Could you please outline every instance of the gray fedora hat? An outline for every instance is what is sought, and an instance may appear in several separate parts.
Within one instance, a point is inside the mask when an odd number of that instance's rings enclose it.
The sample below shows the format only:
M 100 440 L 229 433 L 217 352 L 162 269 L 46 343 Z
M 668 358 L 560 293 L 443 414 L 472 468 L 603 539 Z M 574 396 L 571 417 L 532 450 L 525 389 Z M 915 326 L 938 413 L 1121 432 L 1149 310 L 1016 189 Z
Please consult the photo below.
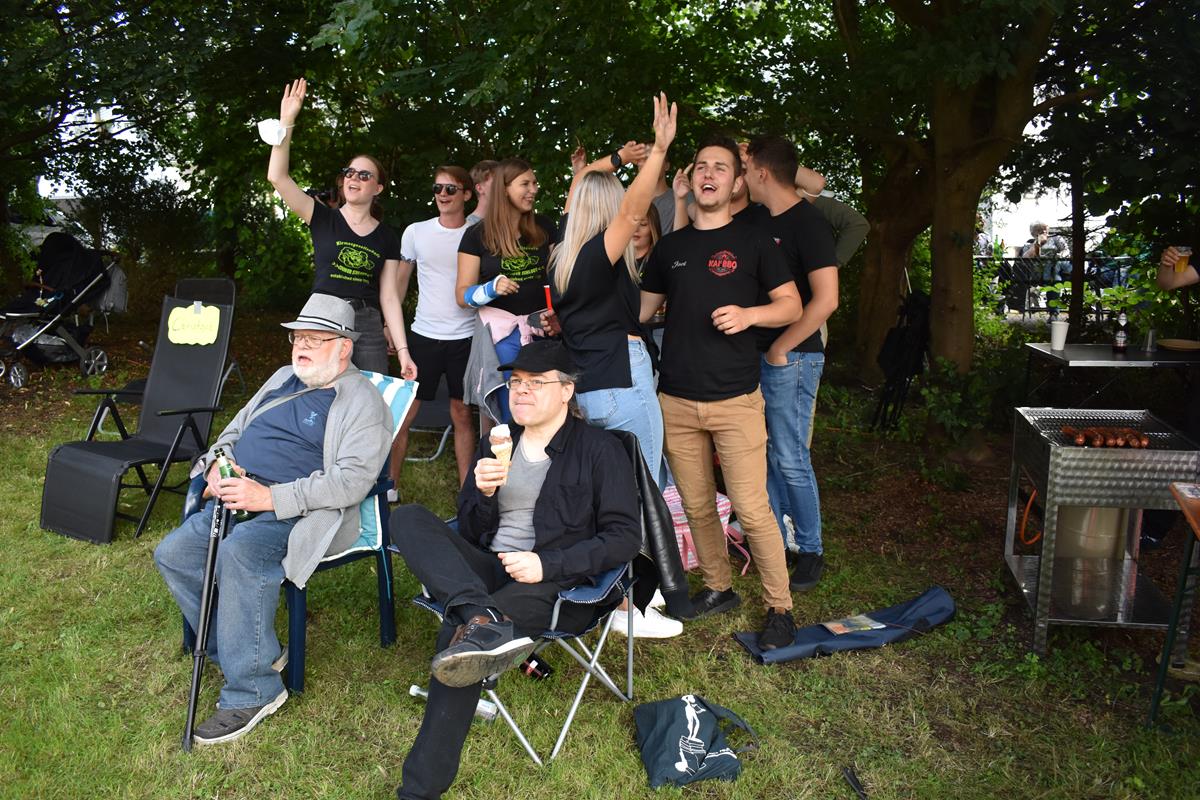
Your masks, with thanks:
M 355 311 L 346 300 L 330 295 L 316 293 L 311 295 L 295 321 L 281 324 L 282 327 L 295 330 L 318 330 L 332 332 L 356 341 L 360 333 L 354 329 Z

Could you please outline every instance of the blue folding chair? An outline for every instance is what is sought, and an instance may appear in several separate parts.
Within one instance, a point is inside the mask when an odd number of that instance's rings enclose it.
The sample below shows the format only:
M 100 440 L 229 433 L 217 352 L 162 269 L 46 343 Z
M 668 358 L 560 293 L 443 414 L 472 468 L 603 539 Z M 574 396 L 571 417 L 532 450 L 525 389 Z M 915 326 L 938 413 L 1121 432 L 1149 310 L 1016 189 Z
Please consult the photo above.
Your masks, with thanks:
M 321 572 L 371 556 L 375 556 L 378 587 L 380 645 L 383 649 L 394 643 L 396 637 L 391 555 L 386 493 L 393 485 L 388 475 L 388 465 L 386 461 L 379 478 L 369 494 L 360 504 L 360 536 L 350 547 L 339 553 L 325 555 L 315 572 Z M 303 692 L 306 654 L 307 591 L 286 580 L 283 585 L 288 612 L 288 661 L 284 683 L 291 694 Z M 414 381 L 407 381 L 363 370 L 362 374 L 376 385 L 391 410 L 393 423 L 392 437 L 396 435 L 415 397 L 418 384 Z M 183 520 L 203 507 L 204 475 L 192 479 L 184 506 Z M 195 634 L 184 618 L 184 649 L 190 652 L 194 646 Z
M 594 676 L 622 702 L 630 702 L 633 697 L 633 615 L 629 613 L 626 635 L 626 688 L 623 693 L 599 662 L 612 625 L 614 607 L 595 617 L 591 625 L 580 634 L 556 630 L 563 603 L 598 606 L 613 601 L 618 595 L 632 604 L 633 566 L 631 562 L 611 569 L 593 578 L 592 582 L 561 591 L 555 603 L 549 628 L 538 636 L 535 655 L 555 642 L 583 668 L 584 674 L 548 760 L 552 760 L 559 754 L 590 681 Z M 484 690 L 533 761 L 541 767 L 544 763 L 495 690 L 499 675 L 485 679 Z M 412 600 L 415 604 L 436 614 L 440 622 L 444 615 L 444 606 L 424 590 Z M 600 631 L 596 644 L 590 649 L 582 638 L 599 627 Z M 457 531 L 457 520 L 451 520 L 447 523 Z

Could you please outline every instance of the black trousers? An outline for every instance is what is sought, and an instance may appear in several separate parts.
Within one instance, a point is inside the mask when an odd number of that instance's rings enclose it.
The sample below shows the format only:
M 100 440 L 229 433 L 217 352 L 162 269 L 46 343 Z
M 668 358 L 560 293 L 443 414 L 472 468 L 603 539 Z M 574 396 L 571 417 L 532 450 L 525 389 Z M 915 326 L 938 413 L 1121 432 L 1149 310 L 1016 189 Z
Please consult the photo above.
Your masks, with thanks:
M 445 617 L 437 638 L 437 651 L 447 648 L 457 626 L 478 609 L 494 607 L 509 617 L 518 636 L 536 636 L 549 627 L 554 605 L 562 584 L 551 582 L 529 584 L 513 581 L 506 573 L 496 554 L 481 549 L 465 540 L 429 510 L 416 504 L 399 507 L 390 516 L 390 533 L 410 570 L 432 595 L 446 606 Z M 436 800 L 449 788 L 457 774 L 463 746 L 482 690 L 481 684 L 458 688 L 447 687 L 431 676 L 428 697 L 422 724 L 403 766 L 402 783 L 396 794 L 403 800 Z M 597 608 L 565 604 L 560 613 L 558 629 L 575 632 L 585 630 L 596 614 Z

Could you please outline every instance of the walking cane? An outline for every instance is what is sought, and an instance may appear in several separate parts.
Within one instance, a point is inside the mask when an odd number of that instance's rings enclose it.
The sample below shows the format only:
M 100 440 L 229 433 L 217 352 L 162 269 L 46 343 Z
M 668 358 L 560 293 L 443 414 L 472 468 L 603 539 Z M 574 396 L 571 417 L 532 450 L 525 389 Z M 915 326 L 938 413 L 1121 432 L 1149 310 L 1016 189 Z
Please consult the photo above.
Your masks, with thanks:
M 193 667 L 185 728 L 182 744 L 184 752 L 190 752 L 192 748 L 196 708 L 200 690 L 201 677 L 206 657 L 207 642 L 212 612 L 212 603 L 215 590 L 215 572 L 218 549 L 220 542 L 224 537 L 228 528 L 230 513 L 219 498 L 215 498 L 210 530 L 200 602 L 199 621 L 193 652 Z

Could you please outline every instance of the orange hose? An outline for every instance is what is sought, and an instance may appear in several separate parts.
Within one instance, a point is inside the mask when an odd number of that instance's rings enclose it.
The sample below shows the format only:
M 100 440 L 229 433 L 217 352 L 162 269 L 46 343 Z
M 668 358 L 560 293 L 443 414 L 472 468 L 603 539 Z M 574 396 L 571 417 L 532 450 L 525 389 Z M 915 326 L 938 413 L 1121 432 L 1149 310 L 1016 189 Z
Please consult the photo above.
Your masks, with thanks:
M 1026 545 L 1032 545 L 1040 540 L 1042 533 L 1038 532 L 1032 539 L 1026 539 L 1026 529 L 1029 515 L 1033 504 L 1036 498 L 1036 490 L 1031 490 L 1031 494 L 1024 510 L 1021 523 L 1019 535 L 1020 541 Z

